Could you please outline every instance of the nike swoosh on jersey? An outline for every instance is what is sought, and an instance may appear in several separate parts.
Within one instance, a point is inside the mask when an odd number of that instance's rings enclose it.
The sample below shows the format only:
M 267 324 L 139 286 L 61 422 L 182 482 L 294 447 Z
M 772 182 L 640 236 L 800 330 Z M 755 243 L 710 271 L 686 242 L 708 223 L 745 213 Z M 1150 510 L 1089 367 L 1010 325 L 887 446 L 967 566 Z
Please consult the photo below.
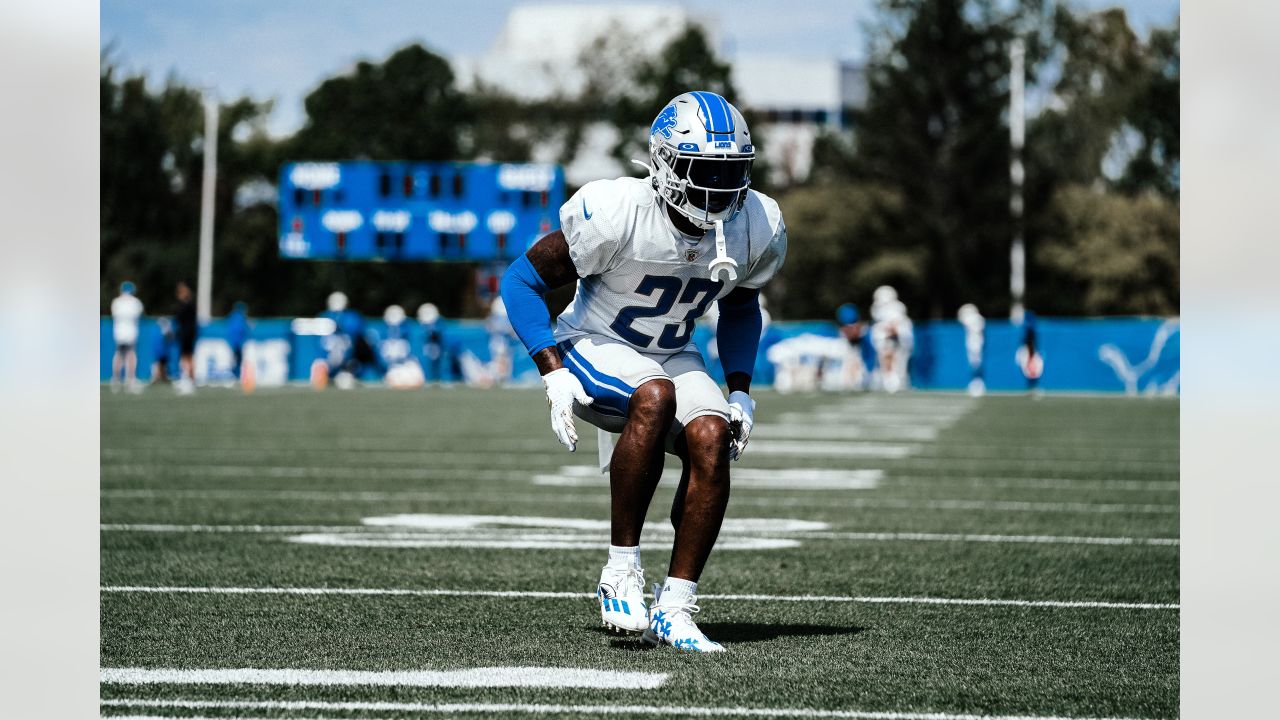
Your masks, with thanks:
M 591 219 L 592 215 L 587 209 L 585 202 L 585 197 L 582 202 L 584 217 L 587 221 Z

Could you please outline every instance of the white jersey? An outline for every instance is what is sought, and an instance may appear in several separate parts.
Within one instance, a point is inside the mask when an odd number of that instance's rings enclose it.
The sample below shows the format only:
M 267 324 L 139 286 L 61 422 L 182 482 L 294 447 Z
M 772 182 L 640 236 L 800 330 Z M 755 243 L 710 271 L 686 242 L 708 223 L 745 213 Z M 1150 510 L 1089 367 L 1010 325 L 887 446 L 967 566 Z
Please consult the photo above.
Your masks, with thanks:
M 708 264 L 716 255 L 715 229 L 699 239 L 688 238 L 673 228 L 664 205 L 646 179 L 622 178 L 589 182 L 562 206 L 559 221 L 579 278 L 574 299 L 559 317 L 554 335 L 558 343 L 588 334 L 618 340 L 648 354 L 675 354 L 690 343 L 695 323 L 713 303 L 737 287 L 759 288 L 765 285 L 783 265 L 788 239 L 777 202 L 762 194 L 750 190 L 742 211 L 724 226 L 727 254 L 737 262 L 737 281 L 712 280 Z
M 130 294 L 121 294 L 112 301 L 111 308 L 113 334 L 116 344 L 127 345 L 136 344 L 139 333 L 139 321 L 143 311 L 143 305 L 139 299 Z

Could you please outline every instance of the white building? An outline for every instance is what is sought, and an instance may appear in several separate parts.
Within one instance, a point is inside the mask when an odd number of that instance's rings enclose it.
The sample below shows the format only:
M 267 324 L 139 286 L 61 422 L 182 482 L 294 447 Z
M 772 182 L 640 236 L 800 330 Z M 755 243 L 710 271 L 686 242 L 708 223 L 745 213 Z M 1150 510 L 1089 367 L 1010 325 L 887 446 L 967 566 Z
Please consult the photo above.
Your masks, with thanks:
M 714 26 L 676 4 L 639 4 L 631 5 L 531 5 L 514 7 L 490 50 L 480 57 L 452 59 L 462 86 L 474 88 L 482 83 L 526 100 L 577 95 L 591 81 L 607 86 L 633 66 L 633 58 L 655 55 L 690 24 L 702 24 L 714 46 L 719 42 Z M 802 180 L 809 174 L 813 141 L 822 126 L 842 127 L 844 108 L 861 104 L 866 90 L 859 70 L 838 60 L 740 55 L 729 58 L 741 108 L 753 110 L 766 121 L 756 129 L 761 136 L 760 148 L 773 173 L 772 181 L 781 184 Z M 578 152 L 565 169 L 569 184 L 580 185 L 595 179 L 628 174 L 629 170 L 609 155 L 618 138 L 616 129 L 602 121 L 587 128 Z M 535 149 L 535 160 L 555 161 L 561 148 L 551 144 Z M 617 92 L 628 91 L 619 81 Z

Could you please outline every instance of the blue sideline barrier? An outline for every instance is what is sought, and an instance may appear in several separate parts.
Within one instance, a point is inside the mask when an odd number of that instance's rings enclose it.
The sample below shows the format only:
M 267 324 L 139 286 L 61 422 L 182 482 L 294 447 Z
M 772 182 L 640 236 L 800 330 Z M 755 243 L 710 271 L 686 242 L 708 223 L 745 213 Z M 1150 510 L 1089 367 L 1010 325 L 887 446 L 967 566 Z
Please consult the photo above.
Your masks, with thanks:
M 1180 336 L 1177 319 L 1124 317 L 1091 319 L 1038 319 L 1038 344 L 1046 364 L 1040 387 L 1048 391 L 1137 392 L 1178 392 Z M 965 388 L 971 376 L 961 326 L 956 321 L 925 321 L 915 325 L 915 349 L 910 363 L 912 384 L 915 388 L 957 390 Z M 312 362 L 323 355 L 320 337 L 293 335 L 288 318 L 254 318 L 251 339 L 259 345 L 259 355 L 281 382 L 307 380 Z M 1022 390 L 1027 385 L 1013 358 L 1022 338 L 1022 328 L 1007 321 L 988 321 L 985 334 L 984 377 L 989 390 Z M 445 340 L 445 356 L 438 379 L 428 370 L 428 380 L 457 381 L 460 375 L 453 359 L 468 351 L 481 361 L 490 360 L 490 339 L 482 320 L 441 320 Z M 197 354 L 202 376 L 211 381 L 230 380 L 230 351 L 225 342 L 225 321 L 215 319 L 202 329 Z M 771 344 L 806 333 L 836 337 L 837 326 L 827 321 L 774 322 L 763 340 L 753 384 L 767 386 L 773 382 L 773 368 L 764 356 Z M 143 319 L 138 347 L 140 380 L 149 380 L 159 346 L 155 319 Z M 516 382 L 537 382 L 536 368 L 514 338 L 507 340 L 513 360 L 513 377 Z M 113 347 L 110 318 L 101 318 L 100 380 L 109 380 Z M 409 339 L 415 356 L 422 360 L 422 330 L 411 321 Z M 709 328 L 698 326 L 693 339 L 708 359 Z M 376 339 L 386 335 L 382 320 L 368 320 L 365 331 Z M 166 357 L 172 378 L 177 372 L 176 348 L 169 348 Z M 709 362 L 709 369 L 718 381 L 723 379 L 717 362 Z M 874 362 L 869 352 L 863 356 Z

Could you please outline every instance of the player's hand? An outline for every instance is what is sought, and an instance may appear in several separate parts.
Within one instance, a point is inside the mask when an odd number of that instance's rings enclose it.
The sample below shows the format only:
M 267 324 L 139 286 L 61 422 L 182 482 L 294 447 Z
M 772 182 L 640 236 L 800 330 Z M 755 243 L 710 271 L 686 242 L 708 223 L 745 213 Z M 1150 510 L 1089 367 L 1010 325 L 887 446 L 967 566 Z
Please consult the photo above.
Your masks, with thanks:
M 734 391 L 728 396 L 729 406 L 729 417 L 731 436 L 729 453 L 731 460 L 739 460 L 745 451 L 753 425 L 755 402 L 747 393 L 740 391 Z
M 561 367 L 542 376 L 549 404 L 552 428 L 558 440 L 572 452 L 576 450 L 578 438 L 573 417 L 573 405 L 575 401 L 583 405 L 590 405 L 594 401 L 586 392 L 578 379 L 566 368 Z

